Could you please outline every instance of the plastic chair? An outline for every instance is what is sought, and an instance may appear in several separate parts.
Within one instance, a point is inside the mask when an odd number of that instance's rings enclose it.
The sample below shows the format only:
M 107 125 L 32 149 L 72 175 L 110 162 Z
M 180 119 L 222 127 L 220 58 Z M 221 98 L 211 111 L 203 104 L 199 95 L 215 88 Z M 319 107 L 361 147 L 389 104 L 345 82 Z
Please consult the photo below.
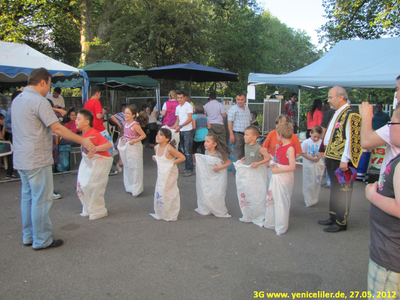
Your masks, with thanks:
M 0 140 L 0 144 L 9 144 L 10 146 L 10 150 L 6 152 L 0 152 L 0 157 L 4 157 L 9 155 L 13 153 L 13 147 L 11 142 L 10 141 Z M 4 164 L 6 170 L 8 168 L 8 164 L 7 159 L 4 159 Z

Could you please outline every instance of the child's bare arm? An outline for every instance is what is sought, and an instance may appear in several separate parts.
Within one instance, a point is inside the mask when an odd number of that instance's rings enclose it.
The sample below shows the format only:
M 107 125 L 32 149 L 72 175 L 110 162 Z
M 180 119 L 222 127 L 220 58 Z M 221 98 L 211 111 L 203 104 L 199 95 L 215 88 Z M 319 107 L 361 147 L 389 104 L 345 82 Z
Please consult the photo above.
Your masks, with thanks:
M 215 165 L 214 172 L 218 172 L 223 169 L 229 167 L 231 164 L 231 162 L 228 158 L 224 163 L 220 165 L 216 164 Z
M 174 164 L 177 164 L 186 160 L 185 156 L 180 152 L 170 145 L 167 146 L 167 151 L 173 156 L 177 159 L 175 161 L 174 159 Z
M 296 164 L 295 159 L 296 161 L 295 152 L 295 151 L 293 147 L 289 147 L 287 151 L 287 155 L 289 159 L 289 165 L 280 167 L 281 168 L 271 168 L 273 173 L 275 174 L 277 173 L 281 173 L 285 172 L 294 171 L 296 168 Z
M 105 144 L 99 145 L 94 148 L 96 148 L 96 152 L 102 152 L 107 151 L 113 147 L 111 143 L 108 140 Z
M 134 125 L 133 128 L 139 135 L 139 137 L 138 138 L 133 140 L 128 143 L 131 145 L 132 145 L 137 142 L 138 142 L 146 138 L 146 135 L 142 129 L 141 126 L 137 125 Z
M 302 156 L 308 160 L 313 161 L 311 162 L 315 162 L 315 158 L 309 155 L 305 152 L 304 153 L 303 151 Z
M 365 191 L 367 199 L 376 206 L 386 213 L 395 217 L 400 218 L 400 184 L 394 184 L 394 188 L 395 198 L 389 198 L 377 193 L 378 182 L 373 183 L 375 184 L 370 184 L 366 187 Z M 393 183 L 400 182 L 400 163 L 396 167 L 395 172 L 393 178 Z
M 261 148 L 259 152 L 260 152 L 260 154 L 265 158 L 262 161 L 253 163 L 252 162 L 251 167 L 256 168 L 262 164 L 268 163 L 271 159 L 271 157 L 265 148 Z

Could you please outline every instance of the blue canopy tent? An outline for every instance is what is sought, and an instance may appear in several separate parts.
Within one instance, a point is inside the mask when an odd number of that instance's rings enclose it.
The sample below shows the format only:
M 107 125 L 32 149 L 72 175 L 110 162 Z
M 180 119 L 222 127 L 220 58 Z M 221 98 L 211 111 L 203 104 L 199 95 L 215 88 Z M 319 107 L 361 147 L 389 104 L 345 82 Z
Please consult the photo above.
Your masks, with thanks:
M 280 75 L 256 73 L 249 73 L 248 80 L 249 85 L 255 85 L 262 84 L 287 87 L 292 88 L 299 89 L 299 103 L 302 89 L 315 89 L 328 88 L 334 86 L 341 86 L 345 88 L 393 88 L 396 84 L 396 78 L 400 73 L 400 57 L 399 53 L 400 45 L 400 37 L 394 38 L 385 38 L 374 40 L 344 40 L 335 45 L 330 51 L 317 61 L 299 70 L 286 74 Z
M 87 95 L 88 79 L 86 72 L 53 59 L 30 47 L 24 44 L 0 42 L 0 85 L 4 87 L 15 87 L 24 86 L 27 84 L 27 80 L 32 70 L 42 67 L 48 69 L 52 76 L 52 82 L 63 81 L 67 79 L 78 78 L 84 78 L 85 82 L 83 95 Z

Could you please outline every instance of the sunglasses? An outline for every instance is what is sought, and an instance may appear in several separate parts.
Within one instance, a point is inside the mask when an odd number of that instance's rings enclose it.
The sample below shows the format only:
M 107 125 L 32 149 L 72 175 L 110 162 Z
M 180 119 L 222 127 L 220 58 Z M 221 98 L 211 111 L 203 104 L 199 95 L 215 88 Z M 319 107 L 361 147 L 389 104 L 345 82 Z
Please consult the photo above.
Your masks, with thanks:
M 387 122 L 387 124 L 389 127 L 393 125 L 399 125 L 400 123 L 392 122 Z

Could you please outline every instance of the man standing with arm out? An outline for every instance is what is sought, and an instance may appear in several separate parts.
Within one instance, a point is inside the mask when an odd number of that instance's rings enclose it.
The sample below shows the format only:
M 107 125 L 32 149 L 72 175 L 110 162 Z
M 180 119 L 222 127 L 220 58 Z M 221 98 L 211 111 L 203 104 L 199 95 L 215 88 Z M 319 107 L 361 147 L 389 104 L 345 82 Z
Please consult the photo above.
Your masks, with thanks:
M 182 176 L 187 177 L 193 175 L 193 157 L 192 153 L 193 135 L 192 117 L 193 115 L 193 107 L 190 103 L 185 101 L 185 93 L 182 91 L 177 91 L 177 99 L 179 104 L 176 108 L 176 113 L 177 119 L 172 129 L 176 129 L 176 132 L 180 132 L 180 147 L 186 159 L 185 164 L 185 169 Z
M 226 118 L 226 112 L 224 107 L 221 103 L 216 100 L 216 95 L 213 91 L 209 96 L 210 101 L 204 105 L 205 114 L 208 118 L 211 125 L 211 129 L 209 129 L 209 133 L 213 133 L 217 135 L 222 143 L 227 144 L 226 135 L 226 131 L 223 118 Z
M 236 105 L 230 108 L 228 112 L 228 126 L 230 137 L 230 141 L 233 145 L 234 162 L 244 157 L 244 147 L 245 143 L 244 138 L 244 130 L 250 125 L 251 117 L 249 107 L 245 106 L 246 98 L 244 94 L 241 93 L 236 96 Z
M 12 103 L 12 123 L 14 154 L 14 166 L 20 174 L 22 186 L 21 191 L 21 210 L 23 230 L 23 244 L 37 250 L 62 246 L 63 240 L 52 240 L 52 228 L 49 213 L 53 198 L 53 178 L 52 169 L 53 161 L 52 148 L 53 142 L 52 131 L 66 139 L 81 144 L 91 151 L 95 151 L 95 147 L 89 139 L 85 139 L 73 133 L 61 124 L 55 115 L 48 101 L 45 97 L 50 88 L 51 78 L 50 72 L 43 68 L 32 70 L 28 80 L 28 86 L 24 88 L 22 93 L 16 97 Z
M 400 242 L 400 219 L 398 199 L 399 193 L 399 168 L 391 168 L 387 169 L 388 164 L 397 161 L 393 159 L 399 155 L 400 151 L 400 145 L 398 137 L 400 133 L 399 129 L 400 115 L 399 107 L 395 110 L 392 120 L 394 124 L 390 126 L 386 125 L 375 131 L 372 129 L 373 107 L 368 102 L 364 102 L 359 107 L 362 118 L 361 139 L 363 149 L 372 149 L 386 145 L 386 151 L 382 166 L 378 183 L 371 184 L 366 187 L 366 193 L 367 199 L 371 201 L 370 214 L 370 257 L 368 273 L 368 291 L 371 292 L 370 298 L 380 296 L 378 293 L 386 292 L 388 297 L 394 298 L 400 294 L 400 268 L 397 267 L 400 257 L 398 246 Z M 391 208 L 383 206 L 388 201 L 382 201 L 381 196 L 392 198 L 391 203 L 393 204 Z M 396 88 L 397 92 L 396 97 L 400 101 L 400 76 L 397 77 L 398 82 Z M 387 193 L 391 190 L 391 194 Z
M 354 113 L 347 103 L 348 97 L 346 90 L 344 88 L 336 86 L 329 91 L 328 96 L 328 101 L 332 108 L 336 110 L 329 124 L 323 141 L 324 145 L 327 145 L 325 150 L 326 166 L 331 182 L 329 209 L 330 219 L 317 222 L 321 225 L 331 225 L 323 230 L 326 232 L 337 232 L 347 230 L 347 219 L 349 212 L 351 200 L 353 183 L 344 184 L 340 184 L 334 172 L 339 168 L 343 171 L 347 171 L 349 163 L 357 167 L 362 153 L 360 141 L 360 134 L 361 120 L 360 115 Z

